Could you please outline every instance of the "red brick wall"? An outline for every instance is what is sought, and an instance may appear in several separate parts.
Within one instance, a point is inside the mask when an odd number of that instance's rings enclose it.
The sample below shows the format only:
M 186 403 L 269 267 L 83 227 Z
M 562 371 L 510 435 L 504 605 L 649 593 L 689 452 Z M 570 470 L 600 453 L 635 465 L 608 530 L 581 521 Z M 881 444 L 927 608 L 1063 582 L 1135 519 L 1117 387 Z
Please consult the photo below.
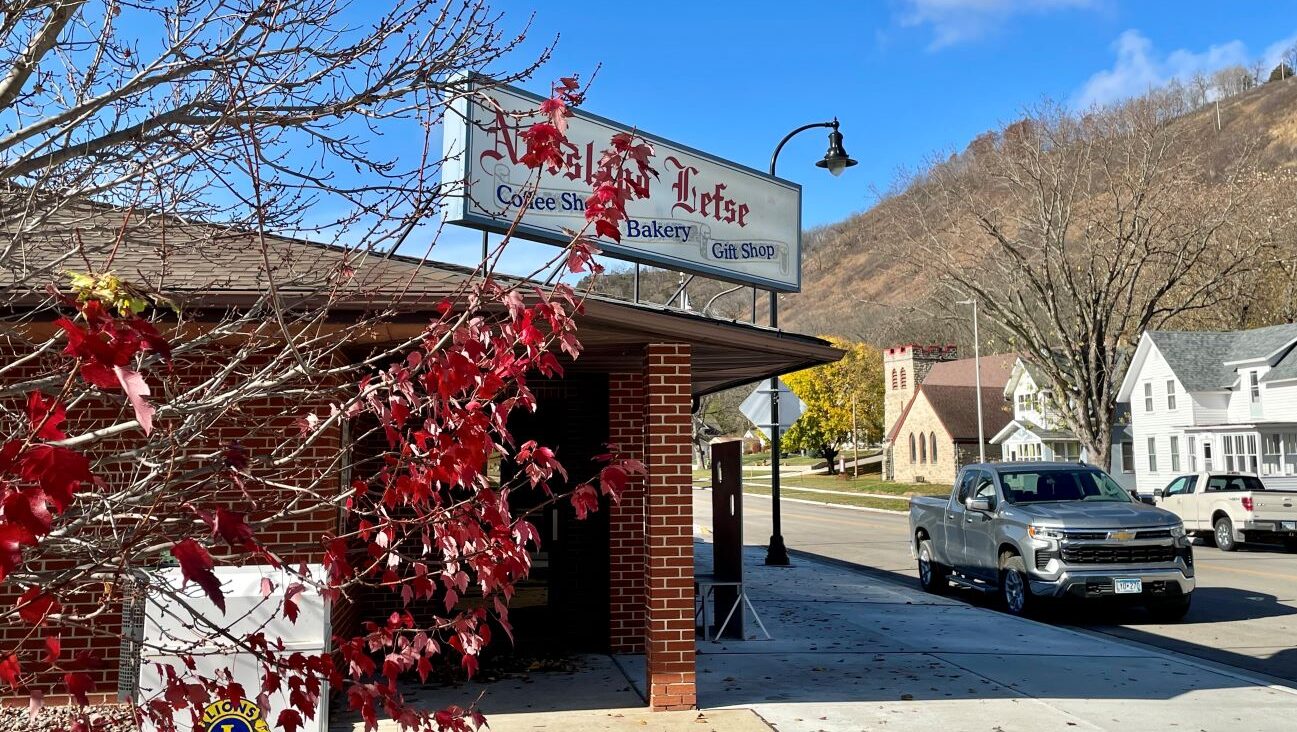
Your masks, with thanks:
M 645 529 L 647 544 L 646 583 L 649 594 L 646 610 L 645 650 L 649 705 L 656 710 L 690 709 L 696 706 L 691 463 L 691 396 L 690 347 L 686 344 L 649 344 L 646 350 L 645 383 L 646 417 L 646 462 L 648 473 Z
M 172 454 L 176 474 L 203 464 L 200 456 L 216 452 L 237 439 L 251 458 L 263 456 L 276 446 L 293 443 L 300 431 L 296 419 L 311 410 L 318 415 L 328 414 L 327 405 L 286 398 L 265 399 L 246 404 L 227 414 L 196 439 L 178 447 Z M 61 635 L 64 660 L 83 650 L 90 650 L 101 666 L 89 671 L 94 681 L 91 703 L 117 701 L 118 693 L 122 597 L 116 590 L 106 593 L 102 585 L 88 586 L 68 608 L 79 613 L 103 605 L 107 610 L 83 627 L 54 628 Z M 318 561 L 321 535 L 337 531 L 338 515 L 336 509 L 325 509 L 274 524 L 258 536 L 262 543 L 291 562 Z M 304 484 L 316 476 L 329 480 L 330 462 L 340 449 L 341 437 L 336 429 L 322 435 L 293 462 L 274 471 L 258 470 L 258 474 L 283 483 Z M 71 435 L 131 418 L 130 410 L 120 393 L 107 393 L 101 397 L 84 400 L 70 409 L 66 431 Z M 135 463 L 102 464 L 102 457 L 133 446 L 144 436 L 136 429 L 83 449 L 110 491 L 138 477 Z M 220 352 L 205 351 L 177 358 L 171 388 L 193 384 L 211 376 L 223 362 Z M 33 634 L 30 626 L 16 620 L 0 627 L 0 650 L 20 646 L 39 654 L 43 648 L 42 633 Z M 266 510 L 290 494 L 277 489 L 254 486 L 248 490 Z M 66 704 L 71 700 L 54 692 L 61 688 L 54 678 L 41 676 L 32 688 L 44 690 L 48 704 Z M 0 589 L 0 607 L 12 607 L 22 588 L 8 581 Z M 0 702 L 25 704 L 27 694 L 6 689 L 0 693 Z M 231 489 L 227 506 L 239 510 L 243 499 Z M 11 360 L 16 352 L 0 347 L 0 360 Z M 158 374 L 149 374 L 155 393 L 161 393 Z M 159 418 L 154 428 L 165 435 L 167 418 Z M 212 548 L 215 556 L 226 553 L 218 546 Z
M 645 636 L 644 563 L 645 548 L 644 523 L 645 482 L 641 479 L 632 482 L 624 489 L 620 501 L 610 508 L 610 647 L 613 653 L 643 653 Z M 643 461 L 645 434 L 644 373 L 613 373 L 609 378 L 609 413 L 610 441 L 622 455 Z

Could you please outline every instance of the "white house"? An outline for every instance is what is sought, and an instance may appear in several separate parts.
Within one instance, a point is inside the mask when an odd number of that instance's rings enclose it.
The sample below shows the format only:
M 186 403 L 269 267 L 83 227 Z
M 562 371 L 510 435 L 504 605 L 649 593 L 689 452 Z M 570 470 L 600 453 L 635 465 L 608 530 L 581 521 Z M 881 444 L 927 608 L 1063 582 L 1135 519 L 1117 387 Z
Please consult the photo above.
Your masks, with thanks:
M 991 438 L 989 442 L 1000 446 L 1002 457 L 1005 461 L 1036 461 L 1093 462 L 1074 433 L 1064 427 L 1054 408 L 1047 378 L 1032 365 L 1020 358 L 1015 363 L 1003 392 L 1004 398 L 1012 404 L 1014 418 Z M 1135 488 L 1135 474 L 1128 428 L 1122 424 L 1113 430 L 1111 454 L 1103 467 L 1119 484 L 1128 489 Z M 1118 422 L 1125 423 L 1125 409 L 1118 411 Z
M 1148 331 L 1142 336 L 1119 394 L 1119 400 L 1130 404 L 1139 492 L 1148 494 L 1170 482 L 1175 475 L 1202 470 L 1220 470 L 1258 473 L 1269 487 L 1297 488 L 1297 347 L 1297 323 L 1243 331 L 1227 332 L 1190 332 Z

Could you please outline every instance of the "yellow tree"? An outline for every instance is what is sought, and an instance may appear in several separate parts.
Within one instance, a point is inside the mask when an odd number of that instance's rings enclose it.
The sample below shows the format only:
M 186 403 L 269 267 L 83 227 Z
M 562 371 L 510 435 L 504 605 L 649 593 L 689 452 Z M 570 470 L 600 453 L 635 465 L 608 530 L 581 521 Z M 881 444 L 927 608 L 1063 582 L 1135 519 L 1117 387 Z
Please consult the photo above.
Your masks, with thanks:
M 828 336 L 829 341 L 846 353 L 840 361 L 787 375 L 783 381 L 807 406 L 806 411 L 785 435 L 783 443 L 788 449 L 810 451 L 824 458 L 828 463 L 830 473 L 836 473 L 836 459 L 841 446 L 852 434 L 852 409 L 856 411 L 856 440 L 867 440 L 881 436 L 883 416 L 882 354 L 871 345 Z

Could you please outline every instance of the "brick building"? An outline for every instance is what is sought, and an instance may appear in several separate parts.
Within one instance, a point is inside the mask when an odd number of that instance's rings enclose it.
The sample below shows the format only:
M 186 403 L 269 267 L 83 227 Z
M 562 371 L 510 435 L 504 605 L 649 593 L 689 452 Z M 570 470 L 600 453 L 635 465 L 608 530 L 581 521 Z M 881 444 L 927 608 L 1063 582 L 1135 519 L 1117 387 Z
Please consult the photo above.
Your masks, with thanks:
M 909 483 L 952 483 L 960 466 L 977 461 L 979 455 L 977 412 L 979 399 L 982 407 L 987 460 L 998 459 L 999 447 L 990 444 L 990 438 L 1008 422 L 1012 416 L 1005 407 L 1002 394 L 1015 360 L 1013 353 L 981 356 L 981 393 L 976 388 L 976 359 L 958 359 L 954 346 L 927 346 L 905 345 L 886 349 L 883 360 L 885 400 L 884 474 L 892 480 Z
M 691 418 L 693 401 L 701 395 L 835 360 L 841 353 L 819 339 L 737 323 L 719 321 L 658 306 L 590 297 L 577 321 L 584 352 L 576 361 L 563 356 L 564 378 L 532 383 L 540 404 L 535 414 L 521 416 L 510 426 L 519 441 L 534 438 L 554 447 L 566 465 L 592 456 L 610 442 L 647 465 L 647 477 L 627 487 L 620 504 L 608 505 L 585 521 L 576 521 L 569 508 L 537 519 L 547 556 L 539 563 L 533 598 L 556 624 L 551 631 L 573 650 L 644 653 L 649 706 L 659 710 L 695 707 Z M 302 241 L 272 238 L 264 255 L 252 236 L 207 231 L 171 219 L 162 233 L 156 220 L 123 228 L 123 213 L 106 211 L 81 215 L 62 229 L 29 234 L 29 257 L 56 259 L 70 250 L 73 234 L 90 267 L 103 268 L 112 252 L 112 270 L 129 280 L 159 285 L 194 322 L 215 322 L 225 311 L 250 306 L 266 293 L 268 259 L 282 299 L 317 297 L 325 283 L 320 273 L 336 273 L 345 262 L 342 251 Z M 338 351 L 356 358 L 420 333 L 437 304 L 473 274 L 470 270 L 403 257 L 345 257 L 347 281 L 334 287 L 328 318 L 339 325 L 380 307 L 396 311 L 380 329 Z M 134 685 L 131 651 L 90 636 L 64 636 L 64 653 L 91 646 L 105 662 L 96 679 L 94 700 L 109 701 L 129 694 Z M 329 434 L 285 469 L 285 481 L 316 479 L 327 470 L 346 480 L 338 455 L 364 450 L 341 434 Z M 318 555 L 318 536 L 338 526 L 338 514 L 301 516 L 275 534 L 271 548 L 291 555 Z M 390 612 L 391 596 L 340 605 L 333 619 L 335 629 Z M 257 440 L 229 424 L 186 445 L 195 452 L 239 440 L 252 451 Z M 220 361 L 219 347 L 178 357 L 176 369 L 191 369 L 195 381 Z M 248 411 L 267 425 L 290 419 L 304 407 L 270 400 Z M 124 408 L 118 395 L 93 416 L 114 421 Z M 122 609 L 114 608 L 99 621 L 121 627 Z M 48 322 L 30 325 L 32 336 L 51 332 Z M 10 308 L 23 308 L 23 301 L 9 300 Z

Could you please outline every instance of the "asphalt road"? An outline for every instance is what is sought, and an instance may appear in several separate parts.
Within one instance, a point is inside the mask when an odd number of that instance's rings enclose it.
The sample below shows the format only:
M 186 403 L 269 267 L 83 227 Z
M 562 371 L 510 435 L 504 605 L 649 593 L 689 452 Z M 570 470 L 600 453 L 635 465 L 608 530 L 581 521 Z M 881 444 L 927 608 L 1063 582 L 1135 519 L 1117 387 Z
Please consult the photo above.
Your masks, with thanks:
M 1051 609 L 1045 621 L 1073 625 L 1276 677 L 1297 684 L 1297 554 L 1279 547 L 1257 546 L 1230 553 L 1200 545 L 1194 547 L 1198 583 L 1190 613 L 1178 624 L 1156 624 L 1141 609 L 1090 603 L 1070 603 Z M 784 501 L 781 509 L 786 547 L 860 565 L 900 581 L 918 581 L 907 544 L 908 525 L 906 516 Z M 766 546 L 770 535 L 771 514 L 769 498 L 749 495 L 744 498 L 744 543 Z M 710 492 L 700 490 L 695 493 L 695 522 L 710 529 Z M 994 607 L 994 600 L 970 591 L 958 595 L 975 604 Z

